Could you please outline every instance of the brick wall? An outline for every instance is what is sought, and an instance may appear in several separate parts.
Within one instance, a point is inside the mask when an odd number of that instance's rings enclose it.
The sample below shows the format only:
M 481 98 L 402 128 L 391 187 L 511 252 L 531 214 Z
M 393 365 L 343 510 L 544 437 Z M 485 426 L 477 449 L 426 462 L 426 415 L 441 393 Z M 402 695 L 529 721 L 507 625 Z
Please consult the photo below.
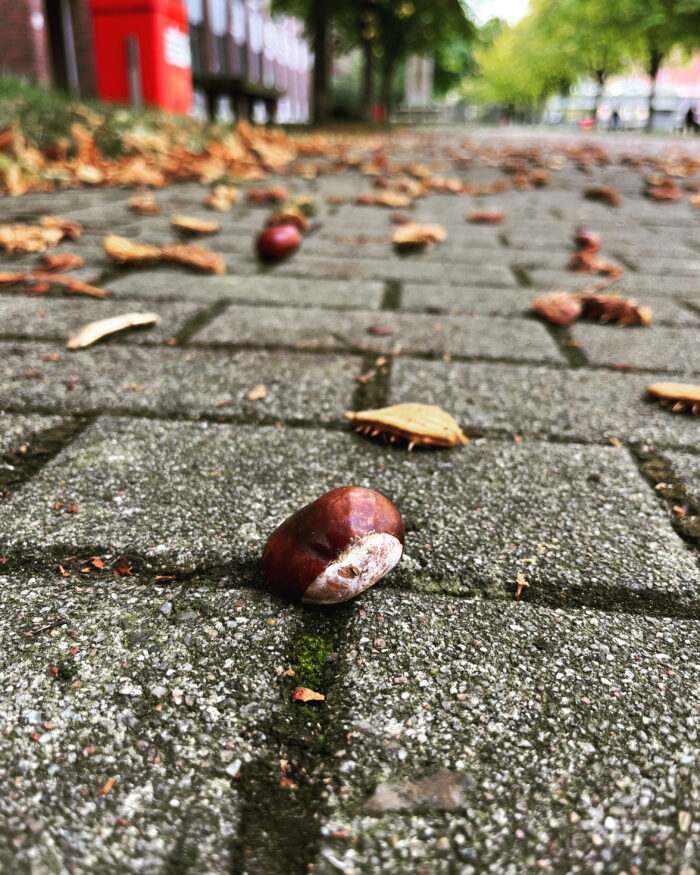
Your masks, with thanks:
M 0 0 L 0 73 L 17 73 L 44 84 L 52 84 L 52 68 L 48 30 L 48 20 L 44 13 L 44 0 Z M 89 9 L 89 0 L 70 0 L 80 91 L 82 97 L 94 96 L 96 92 L 92 27 L 92 21 Z
M 43 0 L 0 0 L 0 71 L 4 73 L 11 72 L 21 74 L 48 85 L 51 80 L 49 55 L 46 37 L 43 4 Z

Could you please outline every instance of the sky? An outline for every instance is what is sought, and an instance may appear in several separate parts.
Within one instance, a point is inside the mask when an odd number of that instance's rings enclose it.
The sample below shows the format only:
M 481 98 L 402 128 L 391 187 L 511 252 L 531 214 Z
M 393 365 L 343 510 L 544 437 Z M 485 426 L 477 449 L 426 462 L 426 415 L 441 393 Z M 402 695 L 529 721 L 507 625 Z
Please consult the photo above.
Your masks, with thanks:
M 469 0 L 468 4 L 469 8 L 473 10 L 475 16 L 480 24 L 494 17 L 500 17 L 505 19 L 512 24 L 518 21 L 525 14 L 528 4 L 528 0 Z

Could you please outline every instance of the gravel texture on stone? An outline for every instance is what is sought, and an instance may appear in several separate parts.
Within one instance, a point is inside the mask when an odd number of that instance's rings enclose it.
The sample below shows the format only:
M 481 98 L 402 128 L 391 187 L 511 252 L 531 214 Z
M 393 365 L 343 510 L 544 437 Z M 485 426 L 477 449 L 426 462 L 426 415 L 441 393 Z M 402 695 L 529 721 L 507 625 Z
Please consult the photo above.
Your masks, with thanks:
M 669 376 L 661 374 L 635 374 L 597 370 L 569 369 L 496 363 L 414 362 L 399 358 L 392 366 L 389 400 L 394 404 L 408 400 L 430 404 L 439 397 L 440 403 L 468 429 L 589 442 L 599 442 L 614 438 L 628 442 L 647 442 L 661 445 L 697 447 L 699 435 L 698 420 L 688 416 L 678 417 L 646 398 L 646 386 L 655 381 L 667 380 Z
M 174 336 L 203 309 L 201 305 L 190 303 L 162 303 L 154 310 L 142 305 L 111 300 L 35 298 L 9 298 L 2 296 L 0 300 L 0 334 L 14 337 L 63 339 L 67 341 L 88 323 L 132 312 L 157 312 L 161 320 L 157 325 L 131 329 L 111 335 L 102 342 L 152 343 L 163 342 Z
M 107 284 L 116 299 L 131 297 L 159 300 L 192 299 L 213 302 L 220 300 L 228 300 L 251 304 L 310 307 L 315 306 L 342 309 L 352 308 L 379 309 L 385 288 L 381 282 L 359 282 L 312 280 L 263 275 L 253 277 L 221 276 L 204 277 L 193 283 L 193 277 L 172 271 L 155 270 L 146 272 L 127 274 Z
M 517 873 L 542 869 L 560 872 L 693 872 L 700 827 L 696 815 L 700 801 L 700 782 L 696 765 L 698 721 L 696 664 L 700 656 L 700 634 L 696 623 L 589 611 L 539 610 L 527 605 L 496 606 L 471 601 L 425 598 L 375 588 L 358 599 L 344 637 L 344 675 L 329 706 L 339 708 L 347 742 L 338 753 L 340 785 L 315 871 L 328 875 L 335 872 Z M 404 789 L 441 773 L 451 792 L 422 797 Z M 457 811 L 448 810 L 453 793 L 461 798 Z
M 387 352 L 398 349 L 404 352 L 447 353 L 469 356 L 499 357 L 541 361 L 562 361 L 563 357 L 544 327 L 535 321 L 524 321 L 476 316 L 468 318 L 354 311 L 341 314 L 314 309 L 275 308 L 262 314 L 259 308 L 232 306 L 194 336 L 193 340 L 199 343 L 239 344 L 250 343 L 273 346 L 293 346 L 301 349 L 328 348 L 369 348 Z M 390 335 L 378 336 L 372 329 L 389 329 Z
M 621 328 L 614 326 L 580 324 L 573 326 L 572 333 L 590 362 L 594 364 L 623 365 L 648 370 L 666 370 L 681 373 L 700 374 L 700 345 L 697 340 L 697 332 L 690 328 L 651 327 Z
M 267 750 L 270 743 L 264 728 L 280 719 L 283 699 L 278 678 L 286 667 L 285 650 L 289 638 L 300 626 L 299 613 L 263 595 L 195 579 L 185 586 L 113 576 L 114 555 L 108 559 L 103 573 L 91 566 L 90 573 L 64 579 L 58 571 L 49 579 L 6 574 L 0 581 L 3 693 L 0 699 L 0 774 L 6 789 L 0 800 L 0 862 L 6 872 L 121 871 L 148 873 L 170 871 L 225 872 L 232 864 L 233 846 L 241 810 L 240 769 Z
M 14 414 L 4 413 L 0 406 L 0 453 L 15 453 L 21 445 L 31 445 L 33 437 L 45 429 L 58 425 L 63 420 L 57 416 L 49 416 Z
M 274 269 L 276 274 L 282 276 L 296 276 L 345 279 L 375 279 L 456 284 L 463 284 L 465 276 L 465 266 L 448 262 L 422 260 L 421 256 L 413 256 L 398 260 L 384 261 L 376 259 L 361 260 L 357 257 L 344 259 L 307 256 L 301 252 Z M 468 271 L 471 284 L 498 287 L 516 287 L 515 277 L 507 267 L 499 265 L 491 266 L 487 264 L 476 266 Z
M 359 357 L 316 354 L 205 351 L 182 348 L 139 348 L 104 343 L 92 348 L 73 352 L 43 344 L 25 344 L 20 348 L 10 344 L 0 344 L 4 367 L 0 371 L 0 404 L 17 408 L 28 406 L 76 412 L 128 411 L 134 413 L 195 417 L 204 415 L 224 419 L 234 416 L 260 420 L 273 418 L 323 422 L 337 421 L 350 406 L 362 365 Z M 265 386 L 266 398 L 249 400 L 247 395 L 260 384 Z
M 206 563 L 257 566 L 265 538 L 292 512 L 335 486 L 352 484 L 372 488 L 390 498 L 403 515 L 408 531 L 404 558 L 391 577 L 404 585 L 428 591 L 480 592 L 497 597 L 514 590 L 517 573 L 525 574 L 535 590 L 554 598 L 597 598 L 602 592 L 633 603 L 642 597 L 685 601 L 697 596 L 700 577 L 696 561 L 668 525 L 665 514 L 624 449 L 477 440 L 453 451 L 408 453 L 347 434 L 300 429 L 152 422 L 103 418 L 91 426 L 0 509 L 0 549 L 29 553 L 94 550 L 102 547 L 137 554 L 155 567 L 191 569 Z M 79 507 L 78 514 L 55 509 L 56 502 Z

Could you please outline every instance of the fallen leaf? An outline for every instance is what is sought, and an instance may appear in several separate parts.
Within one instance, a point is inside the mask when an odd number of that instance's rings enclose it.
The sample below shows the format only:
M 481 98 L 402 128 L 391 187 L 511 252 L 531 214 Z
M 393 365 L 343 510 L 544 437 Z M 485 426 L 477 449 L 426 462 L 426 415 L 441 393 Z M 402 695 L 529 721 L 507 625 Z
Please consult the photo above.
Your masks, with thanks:
M 293 689 L 291 696 L 293 702 L 299 701 L 303 702 L 314 701 L 321 701 L 325 700 L 325 696 L 308 688 L 302 687 Z
M 119 263 L 134 264 L 140 264 L 157 260 L 161 254 L 160 248 L 146 244 L 133 242 L 114 234 L 108 234 L 103 241 L 104 250 L 108 256 Z
M 650 307 L 639 307 L 634 299 L 626 299 L 621 296 L 610 294 L 605 295 L 589 294 L 583 294 L 579 296 L 583 309 L 583 315 L 597 319 L 603 323 L 611 321 L 623 325 L 650 325 L 652 321 L 652 315 Z
M 472 223 L 479 224 L 499 224 L 505 222 L 505 216 L 502 212 L 478 211 L 472 211 L 467 216 L 467 220 Z
M 114 572 L 118 576 L 123 575 L 127 575 L 131 576 L 132 572 L 130 568 L 130 564 L 128 559 L 126 556 L 122 556 L 120 559 Z
M 610 206 L 619 206 L 621 202 L 620 194 L 613 186 L 598 185 L 594 185 L 585 189 L 583 194 L 586 199 L 597 201 Z
M 424 225 L 414 222 L 410 222 L 397 227 L 393 233 L 392 237 L 392 241 L 397 248 L 402 249 L 421 248 L 434 242 L 441 242 L 445 240 L 447 235 L 444 229 L 439 225 Z
M 188 244 L 169 244 L 161 247 L 160 252 L 161 261 L 176 263 L 205 272 L 222 274 L 226 272 L 224 258 L 211 252 L 204 247 Z
M 687 509 L 683 507 L 678 505 L 674 505 L 672 509 L 676 516 L 680 518 L 685 517 L 687 513 Z
M 135 195 L 129 200 L 128 205 L 129 209 L 133 212 L 142 215 L 158 215 L 162 210 L 162 206 L 158 203 L 153 195 L 149 194 Z
M 40 252 L 56 246 L 64 236 L 63 231 L 57 227 L 43 227 L 39 225 L 30 225 L 17 223 L 13 224 L 0 225 L 0 247 L 10 254 L 16 252 Z
M 530 304 L 533 310 L 549 322 L 560 325 L 569 325 L 579 318 L 583 308 L 578 296 L 564 292 L 553 292 L 534 299 Z
M 109 778 L 98 792 L 98 795 L 107 795 L 110 793 L 116 782 L 116 779 L 112 778 Z
M 266 222 L 267 227 L 284 224 L 294 224 L 301 232 L 305 232 L 309 229 L 309 224 L 305 215 L 297 207 L 284 207 L 271 215 Z
M 409 451 L 416 445 L 443 447 L 451 447 L 460 442 L 466 444 L 469 440 L 463 433 L 456 421 L 448 414 L 437 406 L 412 403 L 406 403 L 378 409 L 346 413 L 346 417 L 352 421 L 356 430 L 371 437 L 380 435 L 386 440 L 393 442 L 397 437 L 407 441 Z
M 82 257 L 73 253 L 54 253 L 41 256 L 42 263 L 44 271 L 58 271 L 63 272 L 72 270 L 80 267 L 84 265 L 84 261 Z
M 180 215 L 175 217 L 171 221 L 171 225 L 177 230 L 193 234 L 211 234 L 220 231 L 220 224 L 215 221 L 209 221 L 190 216 Z
M 66 346 L 70 349 L 80 349 L 89 346 L 105 336 L 133 327 L 157 324 L 161 319 L 156 313 L 128 313 L 123 315 L 113 317 L 93 322 L 86 325 L 74 336 L 68 340 Z
M 625 272 L 622 267 L 604 261 L 598 258 L 596 251 L 592 249 L 583 249 L 571 254 L 569 265 L 569 269 L 578 273 L 595 273 L 612 276 L 620 276 Z
M 521 573 L 516 573 L 516 581 L 517 587 L 515 596 L 516 600 L 520 600 L 521 593 L 524 588 L 529 588 L 530 584 L 528 583 L 526 579 Z
M 267 395 L 266 387 L 262 384 L 259 384 L 247 394 L 247 398 L 251 401 L 255 401 L 264 399 Z
M 104 567 L 105 566 L 105 562 L 98 558 L 93 558 L 91 562 L 92 565 L 96 568 L 100 569 Z
M 671 382 L 662 382 L 648 385 L 646 390 L 649 395 L 663 406 L 669 407 L 674 412 L 683 412 L 687 411 L 696 414 L 700 414 L 700 385 L 675 383 Z
M 46 229 L 60 230 L 63 236 L 73 240 L 80 238 L 83 229 L 81 223 L 74 220 L 69 220 L 49 215 L 45 215 L 40 218 L 40 226 Z
M 650 185 L 645 192 L 646 196 L 654 200 L 661 201 L 674 201 L 683 197 L 683 192 L 676 182 L 669 178 L 662 178 L 655 184 Z

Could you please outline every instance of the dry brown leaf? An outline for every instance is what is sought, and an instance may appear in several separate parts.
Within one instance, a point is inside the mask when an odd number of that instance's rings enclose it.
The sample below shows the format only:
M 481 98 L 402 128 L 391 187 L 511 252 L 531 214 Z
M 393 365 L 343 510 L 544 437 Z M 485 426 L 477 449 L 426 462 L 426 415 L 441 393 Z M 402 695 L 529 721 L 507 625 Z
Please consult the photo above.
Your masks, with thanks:
M 104 250 L 108 256 L 119 263 L 138 264 L 157 260 L 160 256 L 161 252 L 159 247 L 136 242 L 132 242 L 122 237 L 112 234 L 108 234 L 103 241 Z
M 220 224 L 215 221 L 209 221 L 190 216 L 180 215 L 175 217 L 171 221 L 171 225 L 178 230 L 193 234 L 212 234 L 220 231 Z
M 700 194 L 690 196 L 689 200 L 691 207 L 696 209 L 700 208 Z
M 579 295 L 583 309 L 583 315 L 597 319 L 603 323 L 611 321 L 623 325 L 650 325 L 652 321 L 652 315 L 650 307 L 638 307 L 634 299 L 626 299 L 620 296 L 611 294 L 604 295 L 584 294 Z
M 267 393 L 266 388 L 264 384 L 259 384 L 247 394 L 248 400 L 253 401 L 261 400 L 267 397 Z
M 293 702 L 302 701 L 300 702 L 317 701 L 321 701 L 325 700 L 325 696 L 310 689 L 303 687 L 293 689 L 291 696 Z
M 5 249 L 8 253 L 21 252 L 40 252 L 56 246 L 64 236 L 63 231 L 56 227 L 43 227 L 39 225 L 30 225 L 19 223 L 15 224 L 0 225 L 0 247 Z
M 160 247 L 160 260 L 175 263 L 190 267 L 205 272 L 220 274 L 224 274 L 226 270 L 223 257 L 211 252 L 204 247 L 190 244 L 170 244 Z
M 149 194 L 133 196 L 129 201 L 128 205 L 130 210 L 135 213 L 143 215 L 158 215 L 162 210 L 162 206 L 158 203 L 153 195 Z
M 613 186 L 598 185 L 594 185 L 584 189 L 584 197 L 588 199 L 604 203 L 610 206 L 619 206 L 621 202 L 620 194 Z
M 214 210 L 221 211 L 227 211 L 231 209 L 232 205 L 240 200 L 240 190 L 233 186 L 222 184 L 215 186 L 209 194 L 204 200 L 204 205 Z
M 624 273 L 624 269 L 617 265 L 599 259 L 595 250 L 591 249 L 584 249 L 580 251 L 572 253 L 569 264 L 569 269 L 578 273 L 596 273 L 615 277 L 620 276 Z
M 49 215 L 45 215 L 40 218 L 39 222 L 41 226 L 46 229 L 60 229 L 63 236 L 73 240 L 80 238 L 83 230 L 82 224 L 74 220 L 69 220 Z
M 76 294 L 83 294 L 103 299 L 108 297 L 109 293 L 104 290 L 86 283 L 76 278 L 56 273 L 36 271 L 28 276 L 29 279 L 34 280 L 40 283 L 46 283 L 63 287 L 66 291 Z M 33 288 L 33 293 L 37 292 L 37 288 Z M 43 292 L 48 289 L 42 289 Z
M 439 225 L 424 225 L 414 222 L 410 222 L 398 226 L 393 233 L 392 237 L 392 241 L 397 248 L 401 249 L 420 248 L 434 242 L 441 242 L 445 240 L 447 235 L 444 229 Z
M 683 412 L 687 411 L 696 414 L 700 414 L 700 385 L 675 383 L 671 382 L 663 382 L 649 385 L 646 390 L 649 395 L 664 406 L 668 407 L 674 412 Z
M 378 409 L 346 413 L 346 417 L 352 421 L 356 430 L 372 437 L 380 435 L 392 442 L 398 437 L 407 441 L 409 451 L 416 445 L 448 447 L 461 443 L 468 443 L 468 438 L 464 435 L 457 422 L 448 414 L 437 406 L 412 403 L 406 403 Z
M 42 266 L 45 271 L 55 271 L 66 272 L 80 267 L 84 265 L 84 261 L 82 257 L 74 253 L 52 253 L 41 257 Z
M 567 325 L 573 323 L 582 313 L 582 305 L 578 296 L 564 292 L 553 292 L 534 299 L 531 304 L 532 309 L 547 321 L 559 325 Z
M 0 272 L 0 285 L 11 285 L 25 281 L 32 274 L 28 272 Z
M 669 178 L 660 178 L 659 180 L 652 183 L 645 192 L 647 197 L 659 201 L 674 201 L 683 197 L 683 192 L 676 182 Z
M 472 211 L 467 216 L 467 220 L 472 223 L 481 224 L 499 224 L 505 222 L 505 216 L 502 212 L 480 211 Z
M 129 328 L 157 324 L 161 319 L 156 313 L 128 313 L 123 315 L 113 317 L 93 322 L 86 325 L 74 336 L 68 340 L 66 345 L 68 349 L 80 349 L 89 346 L 104 337 Z

